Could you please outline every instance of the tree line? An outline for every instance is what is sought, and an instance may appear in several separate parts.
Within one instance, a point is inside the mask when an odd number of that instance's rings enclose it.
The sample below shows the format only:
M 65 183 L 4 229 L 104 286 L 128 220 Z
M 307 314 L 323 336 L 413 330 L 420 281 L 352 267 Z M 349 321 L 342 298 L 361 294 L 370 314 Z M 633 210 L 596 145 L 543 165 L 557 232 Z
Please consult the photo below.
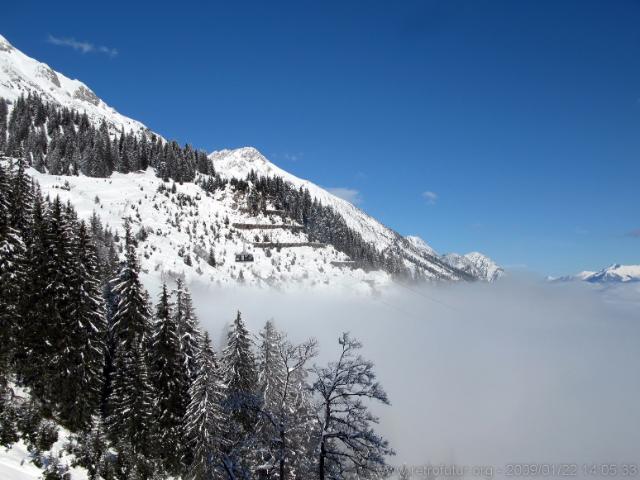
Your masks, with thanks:
M 159 176 L 166 180 L 172 179 L 178 182 L 190 182 L 194 180 L 197 172 L 209 175 L 215 175 L 212 163 L 205 153 L 188 145 L 181 147 L 174 141 L 167 142 L 149 131 L 138 132 L 113 131 L 104 120 L 97 126 L 92 123 L 86 114 L 45 101 L 37 93 L 17 98 L 13 105 L 9 116 L 9 103 L 0 97 L 0 155 L 19 157 L 25 156 L 28 163 L 42 173 L 46 172 L 55 175 L 76 175 L 80 173 L 94 177 L 108 177 L 114 172 L 127 173 L 153 167 Z
M 84 467 L 91 479 L 150 479 L 176 477 L 188 479 L 318 479 L 382 478 L 387 456 L 393 453 L 386 440 L 374 431 L 377 420 L 367 408 L 368 401 L 389 402 L 376 378 L 373 364 L 360 356 L 361 344 L 346 333 L 339 338 L 339 359 L 324 366 L 310 364 L 318 352 L 315 340 L 293 343 L 269 321 L 254 340 L 239 312 L 229 328 L 224 348 L 217 353 L 208 334 L 200 326 L 188 288 L 178 279 L 173 289 L 164 284 L 154 305 L 142 283 L 131 220 L 126 220 L 122 237 L 101 224 L 95 215 L 87 222 L 79 218 L 73 207 L 57 198 L 45 198 L 27 173 L 23 156 L 12 163 L 0 162 L 0 393 L 0 444 L 7 447 L 22 439 L 32 452 L 34 463 L 45 466 L 45 479 L 64 478 L 65 466 L 45 454 L 57 438 L 57 424 L 73 432 L 66 448 L 74 457 L 73 464 Z M 19 402 L 10 393 L 17 384 L 30 394 Z

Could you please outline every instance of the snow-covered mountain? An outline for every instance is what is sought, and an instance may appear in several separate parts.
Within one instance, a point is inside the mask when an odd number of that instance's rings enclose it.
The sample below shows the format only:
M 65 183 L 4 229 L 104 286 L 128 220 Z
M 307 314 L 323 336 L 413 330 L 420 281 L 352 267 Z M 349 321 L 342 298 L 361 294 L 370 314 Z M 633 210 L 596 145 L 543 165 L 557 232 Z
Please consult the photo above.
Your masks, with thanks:
M 428 278 L 437 278 L 454 280 L 465 278 L 446 262 L 442 261 L 426 243 L 418 237 L 404 237 L 382 224 L 349 202 L 332 194 L 324 189 L 307 180 L 301 179 L 285 171 L 271 162 L 252 146 L 238 149 L 213 152 L 209 157 L 213 162 L 216 171 L 226 178 L 246 178 L 249 173 L 253 171 L 260 176 L 272 176 L 280 177 L 297 187 L 308 189 L 312 197 L 318 199 L 323 205 L 327 205 L 338 211 L 351 228 L 362 235 L 363 239 L 375 245 L 379 251 L 391 249 L 400 253 L 410 265 L 422 264 Z
M 164 182 L 151 170 L 126 174 L 113 173 L 108 179 L 79 176 L 54 176 L 31 169 L 30 173 L 38 180 L 45 194 L 58 195 L 74 204 L 82 217 L 87 218 L 96 210 L 103 223 L 120 230 L 125 217 L 131 217 L 142 234 L 139 248 L 145 270 L 150 276 L 180 275 L 217 283 L 242 281 L 252 284 L 282 285 L 291 282 L 313 285 L 382 284 L 392 280 L 386 271 L 366 271 L 331 244 L 313 243 L 302 226 L 284 217 L 272 205 L 263 213 L 252 215 L 247 207 L 247 199 L 228 185 L 212 194 L 196 184 L 186 182 L 171 192 L 172 182 Z M 337 212 L 349 228 L 382 254 L 398 259 L 414 275 L 431 280 L 495 280 L 502 270 L 489 259 L 479 254 L 467 254 L 462 261 L 453 262 L 449 256 L 440 256 L 419 237 L 404 237 L 351 204 L 309 181 L 297 177 L 276 166 L 253 147 L 213 152 L 209 157 L 218 175 L 225 179 L 245 179 L 251 171 L 261 176 L 280 177 L 297 188 L 303 187 L 321 204 Z M 87 114 L 91 122 L 107 122 L 113 134 L 122 130 L 142 135 L 151 132 L 141 123 L 121 115 L 99 98 L 82 82 L 70 79 L 22 53 L 0 35 L 0 96 L 12 102 L 21 96 L 36 93 L 45 100 Z M 246 251 L 253 255 L 253 262 L 236 262 L 236 254 Z M 218 261 L 214 268 L 206 260 L 211 250 Z
M 308 189 L 312 197 L 317 198 L 322 204 L 331 206 L 342 214 L 351 228 L 359 232 L 365 240 L 374 243 L 379 250 L 389 247 L 395 243 L 399 235 L 392 230 L 386 227 L 347 201 L 332 194 L 311 182 L 297 177 L 276 166 L 265 157 L 256 149 L 252 147 L 245 147 L 232 150 L 225 150 L 214 152 L 208 157 L 212 160 L 217 172 L 224 177 L 244 179 L 252 170 L 260 176 L 280 177 L 296 186 Z
M 614 264 L 596 272 L 584 271 L 574 275 L 552 278 L 548 280 L 558 282 L 579 281 L 583 281 L 596 284 L 623 283 L 640 282 L 640 265 L 626 265 Z
M 62 74 L 55 71 L 47 65 L 29 57 L 11 45 L 4 36 L 0 35 L 0 97 L 13 101 L 22 95 L 33 93 L 40 95 L 45 100 L 53 102 L 65 107 L 87 113 L 90 119 L 96 123 L 105 120 L 114 130 L 137 131 L 144 131 L 148 129 L 141 123 L 123 116 L 104 102 L 85 84 L 78 80 L 73 80 Z
M 504 275 L 504 270 L 488 257 L 478 252 L 471 252 L 464 255 L 455 253 L 451 253 L 441 256 L 448 264 L 457 269 L 465 272 L 476 278 L 492 282 Z
M 427 277 L 454 280 L 470 277 L 483 280 L 494 281 L 503 273 L 502 269 L 486 256 L 476 252 L 467 254 L 462 261 L 455 263 L 450 256 L 441 256 L 421 238 L 417 236 L 403 237 L 393 230 L 385 226 L 349 202 L 332 194 L 324 189 L 307 180 L 301 179 L 276 166 L 252 146 L 236 149 L 213 152 L 210 157 L 217 172 L 228 178 L 245 178 L 252 171 L 261 176 L 278 176 L 298 187 L 309 189 L 311 196 L 317 198 L 322 204 L 330 206 L 340 213 L 350 227 L 362 235 L 365 240 L 374 244 L 379 251 L 391 249 L 399 252 L 409 265 L 419 265 Z
M 436 256 L 438 255 L 436 251 L 419 236 L 406 236 L 405 238 L 413 247 L 427 255 Z
M 456 253 L 452 253 L 441 255 L 419 236 L 407 236 L 406 239 L 412 246 L 426 256 L 435 257 L 454 268 L 465 273 L 474 278 L 490 282 L 495 281 L 504 275 L 504 270 L 490 258 L 478 252 L 472 252 L 462 255 Z

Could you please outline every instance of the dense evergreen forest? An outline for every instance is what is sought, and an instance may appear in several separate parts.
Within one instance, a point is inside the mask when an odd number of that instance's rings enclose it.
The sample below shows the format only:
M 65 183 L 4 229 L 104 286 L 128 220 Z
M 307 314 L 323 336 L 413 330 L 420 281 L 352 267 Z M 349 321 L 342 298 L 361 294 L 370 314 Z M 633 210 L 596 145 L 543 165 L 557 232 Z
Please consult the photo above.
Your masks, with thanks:
M 25 154 L 12 161 L 0 161 L 0 396 L 0 446 L 9 447 L 20 439 L 29 447 L 34 463 L 43 467 L 47 479 L 65 478 L 66 466 L 48 452 L 58 437 L 59 425 L 73 432 L 66 449 L 73 454 L 74 465 L 86 468 L 91 479 L 157 479 L 175 477 L 190 479 L 349 479 L 382 478 L 386 473 L 385 457 L 393 453 L 387 442 L 373 430 L 377 420 L 367 408 L 369 401 L 388 403 L 387 395 L 376 380 L 373 364 L 359 355 L 360 343 L 345 333 L 339 338 L 340 358 L 324 366 L 312 365 L 318 347 L 313 339 L 295 345 L 269 321 L 255 340 L 238 313 L 230 327 L 225 348 L 217 354 L 208 335 L 199 325 L 189 291 L 179 278 L 171 288 L 165 284 L 153 303 L 141 282 L 135 235 L 126 221 L 124 234 L 113 233 L 95 215 L 87 222 L 80 220 L 73 207 L 57 198 L 45 198 L 25 171 L 28 165 Z M 25 396 L 14 396 L 17 386 L 29 393 Z
M 259 177 L 252 171 L 245 180 L 232 179 L 229 183 L 217 175 L 211 161 L 206 154 L 187 145 L 181 147 L 175 142 L 167 142 L 149 131 L 137 135 L 130 132 L 113 132 L 104 121 L 97 127 L 91 124 L 86 114 L 45 102 L 37 94 L 18 98 L 12 107 L 9 115 L 9 103 L 0 97 L 0 156 L 24 158 L 26 163 L 41 172 L 58 175 L 73 175 L 82 174 L 95 177 L 107 177 L 114 172 L 127 173 L 152 167 L 160 178 L 181 183 L 195 181 L 203 188 L 212 193 L 228 184 L 245 195 L 249 209 L 254 213 L 264 212 L 269 204 L 274 205 L 288 217 L 300 223 L 312 241 L 330 244 L 367 270 L 379 269 L 407 279 L 411 275 L 398 252 L 390 251 L 380 252 L 370 243 L 365 241 L 359 233 L 348 227 L 343 218 L 333 208 L 321 204 L 309 194 L 309 190 L 296 188 L 279 177 Z
M 161 178 L 182 182 L 194 181 L 197 172 L 205 174 L 214 174 L 213 167 L 205 152 L 196 150 L 188 145 L 181 147 L 175 142 L 167 142 L 150 132 L 137 135 L 131 132 L 113 132 L 103 120 L 98 127 L 92 124 L 86 114 L 44 101 L 36 94 L 18 98 L 12 106 L 10 115 L 7 101 L 0 98 L 0 152 L 7 156 L 16 157 L 26 156 L 29 163 L 39 171 L 57 175 L 72 175 L 81 173 L 93 177 L 106 177 L 115 172 L 126 173 L 153 167 Z

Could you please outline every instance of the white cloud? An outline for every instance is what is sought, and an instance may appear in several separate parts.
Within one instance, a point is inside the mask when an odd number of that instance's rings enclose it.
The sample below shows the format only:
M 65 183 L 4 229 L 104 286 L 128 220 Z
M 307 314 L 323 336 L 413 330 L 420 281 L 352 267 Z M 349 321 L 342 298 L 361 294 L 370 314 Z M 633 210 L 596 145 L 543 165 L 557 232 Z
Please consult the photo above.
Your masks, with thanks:
M 68 47 L 80 52 L 84 54 L 96 52 L 105 54 L 112 58 L 118 55 L 118 50 L 114 48 L 110 48 L 105 46 L 97 46 L 89 42 L 76 40 L 73 38 L 61 38 L 49 35 L 47 42 L 54 45 Z
M 334 195 L 347 201 L 355 205 L 362 203 L 362 197 L 360 191 L 355 189 L 340 187 L 336 187 L 334 188 L 327 188 L 325 189 Z
M 438 194 L 434 192 L 430 191 L 425 191 L 422 193 L 422 197 L 426 200 L 429 205 L 434 205 L 438 199 Z

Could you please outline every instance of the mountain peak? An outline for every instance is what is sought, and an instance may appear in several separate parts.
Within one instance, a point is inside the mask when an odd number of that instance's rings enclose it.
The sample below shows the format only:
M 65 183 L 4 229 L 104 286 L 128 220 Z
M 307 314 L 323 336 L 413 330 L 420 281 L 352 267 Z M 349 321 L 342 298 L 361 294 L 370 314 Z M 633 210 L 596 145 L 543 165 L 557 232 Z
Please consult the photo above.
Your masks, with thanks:
M 595 272 L 587 271 L 581 272 L 575 275 L 564 276 L 557 278 L 551 278 L 551 280 L 556 282 L 577 281 L 583 281 L 591 283 L 621 283 L 640 282 L 640 265 L 624 265 L 616 263 Z
M 20 97 L 35 93 L 47 101 L 71 109 L 86 113 L 90 120 L 96 123 L 104 121 L 115 131 L 145 131 L 146 127 L 141 123 L 126 117 L 117 112 L 103 101 L 85 84 L 78 80 L 74 80 L 54 70 L 46 64 L 32 58 L 28 56 L 12 45 L 4 36 L 0 35 L 0 96 L 11 102 L 15 101 Z
M 246 146 L 233 149 L 225 149 L 218 151 L 213 152 L 212 155 L 215 154 L 233 155 L 244 158 L 248 161 L 254 161 L 258 159 L 265 160 L 266 162 L 266 159 L 259 150 L 252 146 Z
M 504 275 L 504 270 L 491 259 L 485 255 L 479 252 L 471 252 L 464 255 L 453 253 L 447 254 L 442 257 L 448 264 L 477 278 L 481 278 L 491 282 L 496 280 Z
M 419 236 L 410 235 L 405 237 L 407 241 L 413 245 L 417 249 L 427 254 L 437 256 L 437 252 L 426 242 Z
M 209 156 L 213 163 L 216 170 L 230 177 L 245 178 L 253 169 L 258 175 L 269 176 L 282 176 L 285 172 L 272 163 L 259 151 L 256 148 L 249 146 L 233 149 L 226 149 L 212 152 Z
M 11 52 L 14 48 L 5 37 L 0 34 L 0 51 Z

